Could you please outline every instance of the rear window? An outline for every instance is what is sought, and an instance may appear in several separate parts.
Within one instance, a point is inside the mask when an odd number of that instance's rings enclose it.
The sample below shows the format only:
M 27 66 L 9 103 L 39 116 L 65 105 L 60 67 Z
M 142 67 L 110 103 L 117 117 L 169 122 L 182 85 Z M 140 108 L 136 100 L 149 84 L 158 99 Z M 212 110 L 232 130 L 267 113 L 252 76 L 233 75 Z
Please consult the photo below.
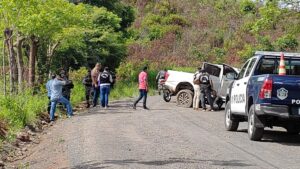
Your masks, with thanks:
M 256 69 L 255 73 L 256 75 L 267 74 L 278 74 L 279 71 L 280 57 L 267 57 L 262 59 L 261 59 Z M 300 75 L 300 58 L 285 58 L 285 62 L 286 74 L 289 75 Z
M 221 69 L 219 67 L 212 65 L 208 64 L 204 64 L 204 70 L 209 74 L 214 76 L 219 77 Z

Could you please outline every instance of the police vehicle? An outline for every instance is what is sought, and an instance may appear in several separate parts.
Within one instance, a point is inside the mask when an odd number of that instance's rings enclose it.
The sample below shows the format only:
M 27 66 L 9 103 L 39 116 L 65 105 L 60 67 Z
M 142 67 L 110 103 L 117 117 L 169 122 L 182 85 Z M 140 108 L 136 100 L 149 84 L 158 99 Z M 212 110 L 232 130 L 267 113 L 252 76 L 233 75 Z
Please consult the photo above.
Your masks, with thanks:
M 237 131 L 239 124 L 239 122 L 248 121 L 248 133 L 250 140 L 260 140 L 262 139 L 265 127 L 279 126 L 285 128 L 289 134 L 299 134 L 300 130 L 300 53 L 292 53 L 270 52 L 259 51 L 243 65 L 238 76 L 227 90 L 225 113 L 225 128 L 229 131 Z

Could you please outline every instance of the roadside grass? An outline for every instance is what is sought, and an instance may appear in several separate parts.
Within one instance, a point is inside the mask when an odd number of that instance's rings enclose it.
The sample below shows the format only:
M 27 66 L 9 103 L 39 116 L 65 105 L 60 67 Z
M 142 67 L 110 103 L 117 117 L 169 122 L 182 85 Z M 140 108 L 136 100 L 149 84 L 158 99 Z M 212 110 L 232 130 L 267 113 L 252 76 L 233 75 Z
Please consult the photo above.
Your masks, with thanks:
M 16 133 L 18 132 L 27 125 L 32 125 L 36 123 L 42 114 L 45 114 L 47 110 L 48 102 L 47 94 L 44 85 L 41 85 L 40 90 L 34 92 L 33 90 L 27 90 L 19 94 L 7 95 L 0 94 L 0 127 L 5 130 L 6 133 L 0 133 L 0 147 L 3 140 L 13 141 L 16 137 Z M 137 77 L 133 77 L 128 81 L 117 81 L 114 87 L 111 91 L 110 100 L 117 100 L 125 98 L 136 98 L 139 94 L 138 86 Z M 74 78 L 74 87 L 71 93 L 71 103 L 73 107 L 85 100 L 85 88 L 81 81 L 80 77 L 84 77 L 82 71 L 79 73 L 78 78 Z M 148 77 L 150 89 L 149 90 L 149 95 L 154 95 L 156 86 L 155 79 L 157 72 L 153 71 L 148 71 L 149 77 Z M 63 114 L 61 110 L 57 109 L 57 115 Z

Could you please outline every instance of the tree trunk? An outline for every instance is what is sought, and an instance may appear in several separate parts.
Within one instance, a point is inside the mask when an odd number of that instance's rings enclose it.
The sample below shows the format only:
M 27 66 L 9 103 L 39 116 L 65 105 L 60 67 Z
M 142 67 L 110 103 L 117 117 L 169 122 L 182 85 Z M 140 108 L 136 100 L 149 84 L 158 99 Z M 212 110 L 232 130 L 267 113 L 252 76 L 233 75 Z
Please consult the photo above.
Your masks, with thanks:
M 48 46 L 47 52 L 47 56 L 46 67 L 48 71 L 48 73 L 50 73 L 50 69 L 52 60 L 52 58 L 54 54 L 55 49 L 57 48 L 60 43 L 59 41 L 57 42 L 56 42 L 53 44 L 50 43 Z
M 16 61 L 15 52 L 13 48 L 13 37 L 12 39 L 13 34 L 13 30 L 9 28 L 6 28 L 4 32 L 4 36 L 6 40 L 6 45 L 8 50 L 9 58 L 10 76 L 10 93 L 12 93 L 16 92 L 16 86 L 15 84 L 17 80 L 17 70 Z
M 6 41 L 4 38 L 3 43 L 3 59 L 2 57 L 3 61 L 2 59 L 3 64 L 2 62 L 2 68 L 4 81 L 4 85 L 3 88 L 4 86 L 3 93 L 4 91 L 4 96 L 6 96 L 6 77 L 5 62 L 5 56 L 6 54 L 5 49 Z
M 29 62 L 29 66 L 28 83 L 29 87 L 33 87 L 35 82 L 35 69 L 36 59 L 38 47 L 38 41 L 35 36 L 31 36 L 30 39 L 30 47 Z
M 18 90 L 20 93 L 23 89 L 23 74 L 24 76 L 23 72 L 24 68 L 23 70 L 24 65 L 22 51 L 22 45 L 25 38 L 21 37 L 18 33 L 16 46 L 17 50 L 17 59 L 16 57 L 17 61 L 18 75 Z

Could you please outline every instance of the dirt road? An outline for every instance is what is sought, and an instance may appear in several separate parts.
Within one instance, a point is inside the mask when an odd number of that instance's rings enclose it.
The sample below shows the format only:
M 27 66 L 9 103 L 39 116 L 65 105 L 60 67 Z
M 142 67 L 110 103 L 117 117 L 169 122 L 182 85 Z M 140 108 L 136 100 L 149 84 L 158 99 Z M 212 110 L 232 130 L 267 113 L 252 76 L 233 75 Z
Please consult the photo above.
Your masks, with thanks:
M 27 166 L 32 169 L 69 168 L 88 168 L 92 169 L 105 168 L 134 168 L 138 169 L 145 168 L 166 168 L 170 169 L 181 168 L 264 168 L 299 168 L 300 160 L 300 135 L 296 136 L 289 136 L 282 130 L 278 128 L 268 131 L 261 142 L 253 142 L 248 139 L 246 123 L 242 123 L 239 128 L 238 132 L 225 132 L 223 119 L 224 111 L 212 112 L 208 112 L 194 111 L 190 109 L 176 107 L 175 102 L 165 103 L 159 96 L 149 97 L 148 105 L 151 110 L 143 110 L 140 106 L 134 111 L 130 106 L 131 102 L 125 101 L 120 101 L 112 103 L 110 108 L 106 110 L 99 108 L 91 108 L 88 113 L 78 115 L 73 118 L 58 122 L 51 128 L 37 147 L 33 149 L 30 156 L 22 161 L 18 162 L 17 166 Z

